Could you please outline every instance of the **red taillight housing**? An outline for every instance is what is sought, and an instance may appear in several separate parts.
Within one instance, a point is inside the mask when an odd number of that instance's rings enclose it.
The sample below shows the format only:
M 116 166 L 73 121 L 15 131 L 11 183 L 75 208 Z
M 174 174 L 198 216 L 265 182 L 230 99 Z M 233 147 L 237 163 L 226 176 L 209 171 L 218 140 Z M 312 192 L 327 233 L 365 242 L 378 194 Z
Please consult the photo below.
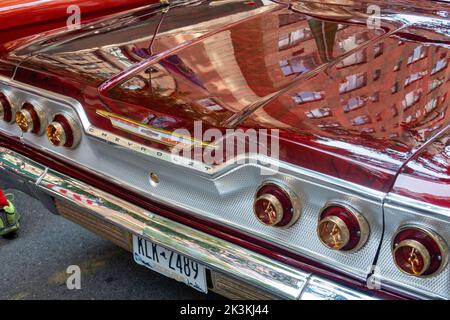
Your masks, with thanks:
M 320 240 L 328 249 L 352 252 L 359 250 L 366 242 L 369 236 L 370 231 L 368 223 L 362 215 L 352 208 L 346 205 L 340 204 L 328 204 L 322 211 L 319 217 L 319 222 L 317 228 L 317 233 Z
M 300 215 L 300 203 L 295 193 L 286 186 L 277 182 L 267 182 L 258 188 L 253 206 L 254 213 L 257 219 L 262 223 L 268 226 L 277 227 L 289 227 L 297 221 Z
M 440 236 L 433 232 L 420 227 L 408 226 L 398 230 L 392 241 L 392 252 L 395 263 L 401 271 L 409 275 L 419 277 L 427 277 L 438 274 L 444 268 L 448 261 L 448 246 Z
M 75 120 L 71 117 L 67 115 L 63 114 L 58 114 L 54 116 L 52 123 L 49 124 L 46 131 L 48 140 L 55 146 L 63 146 L 67 148 L 73 148 L 77 146 L 80 140 L 81 136 L 81 131 Z
M 21 131 L 25 133 L 29 132 L 37 135 L 41 135 L 47 124 L 46 113 L 39 107 L 27 102 L 28 103 L 24 103 L 21 110 L 16 112 L 15 116 L 15 120 L 17 124 Z
M 0 119 L 8 123 L 12 123 L 15 119 L 14 117 L 15 113 L 14 105 L 12 104 L 10 100 L 4 93 L 0 93 Z

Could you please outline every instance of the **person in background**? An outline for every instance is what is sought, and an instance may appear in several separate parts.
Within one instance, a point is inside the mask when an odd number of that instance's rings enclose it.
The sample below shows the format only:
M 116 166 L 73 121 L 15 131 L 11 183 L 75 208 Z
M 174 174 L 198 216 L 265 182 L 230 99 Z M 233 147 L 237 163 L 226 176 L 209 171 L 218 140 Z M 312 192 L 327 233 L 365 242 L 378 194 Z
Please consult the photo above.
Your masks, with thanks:
M 7 198 L 2 189 L 0 189 L 0 236 L 14 236 L 17 232 L 19 228 L 19 221 L 20 217 L 11 201 Z

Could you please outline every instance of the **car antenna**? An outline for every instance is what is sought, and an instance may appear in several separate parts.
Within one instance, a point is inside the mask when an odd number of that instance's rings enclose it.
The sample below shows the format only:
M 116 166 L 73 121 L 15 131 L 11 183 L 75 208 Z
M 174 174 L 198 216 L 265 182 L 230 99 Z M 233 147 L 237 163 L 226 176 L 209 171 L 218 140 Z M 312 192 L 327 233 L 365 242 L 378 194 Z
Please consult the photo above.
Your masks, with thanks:
M 151 57 L 153 54 L 153 47 L 156 37 L 158 34 L 164 19 L 165 14 L 169 11 L 170 7 L 170 1 L 168 0 L 160 0 L 160 3 L 164 6 L 161 12 L 162 12 L 160 19 L 155 29 L 154 34 L 148 47 L 148 52 Z M 151 72 L 148 72 L 149 76 L 150 87 L 152 91 L 152 76 Z

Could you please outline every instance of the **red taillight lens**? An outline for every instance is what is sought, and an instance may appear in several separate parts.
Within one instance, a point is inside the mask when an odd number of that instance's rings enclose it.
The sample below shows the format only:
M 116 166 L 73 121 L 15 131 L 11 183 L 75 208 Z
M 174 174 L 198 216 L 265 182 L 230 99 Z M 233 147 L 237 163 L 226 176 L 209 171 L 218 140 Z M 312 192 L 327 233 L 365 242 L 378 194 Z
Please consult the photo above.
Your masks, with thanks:
M 8 99 L 5 94 L 1 93 L 0 94 L 0 119 L 8 123 L 11 123 L 14 119 L 14 112 L 13 107 Z
M 269 226 L 278 227 L 287 227 L 296 222 L 300 214 L 300 205 L 297 196 L 285 186 L 270 182 L 263 185 L 257 191 L 253 207 L 256 218 L 262 223 Z
M 42 109 L 27 102 L 23 105 L 21 110 L 16 112 L 15 116 L 15 120 L 17 125 L 23 133 L 30 132 L 37 135 L 41 134 L 47 123 L 46 116 L 45 112 Z
M 69 116 L 61 114 L 57 114 L 54 118 L 52 124 L 51 122 L 47 128 L 46 134 L 49 140 L 53 145 L 58 146 L 63 146 L 68 148 L 72 148 L 76 146 L 80 139 L 81 133 L 79 128 L 75 121 Z
M 355 251 L 362 247 L 368 239 L 369 233 L 369 225 L 362 215 L 355 210 L 347 206 L 339 204 L 333 204 L 327 206 L 320 215 L 317 230 L 318 237 L 324 245 L 333 250 L 350 251 Z
M 396 234 L 393 239 L 392 248 L 394 261 L 399 269 L 403 272 L 411 276 L 422 277 L 430 276 L 439 272 L 446 265 L 448 258 L 448 248 L 446 243 L 440 236 L 433 232 L 417 227 L 402 227 Z

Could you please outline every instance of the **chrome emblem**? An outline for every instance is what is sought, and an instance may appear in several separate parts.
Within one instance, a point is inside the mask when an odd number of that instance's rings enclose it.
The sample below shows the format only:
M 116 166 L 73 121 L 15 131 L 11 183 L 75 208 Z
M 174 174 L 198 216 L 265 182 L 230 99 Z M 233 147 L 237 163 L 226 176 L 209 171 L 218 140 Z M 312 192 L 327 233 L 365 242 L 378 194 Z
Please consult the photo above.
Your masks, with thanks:
M 173 147 L 187 148 L 196 147 L 207 147 L 209 144 L 205 142 L 201 141 L 169 131 L 159 128 L 144 124 L 140 122 L 120 116 L 116 114 L 101 110 L 97 110 L 97 114 L 110 120 L 111 123 L 114 128 L 140 137 L 149 140 Z

